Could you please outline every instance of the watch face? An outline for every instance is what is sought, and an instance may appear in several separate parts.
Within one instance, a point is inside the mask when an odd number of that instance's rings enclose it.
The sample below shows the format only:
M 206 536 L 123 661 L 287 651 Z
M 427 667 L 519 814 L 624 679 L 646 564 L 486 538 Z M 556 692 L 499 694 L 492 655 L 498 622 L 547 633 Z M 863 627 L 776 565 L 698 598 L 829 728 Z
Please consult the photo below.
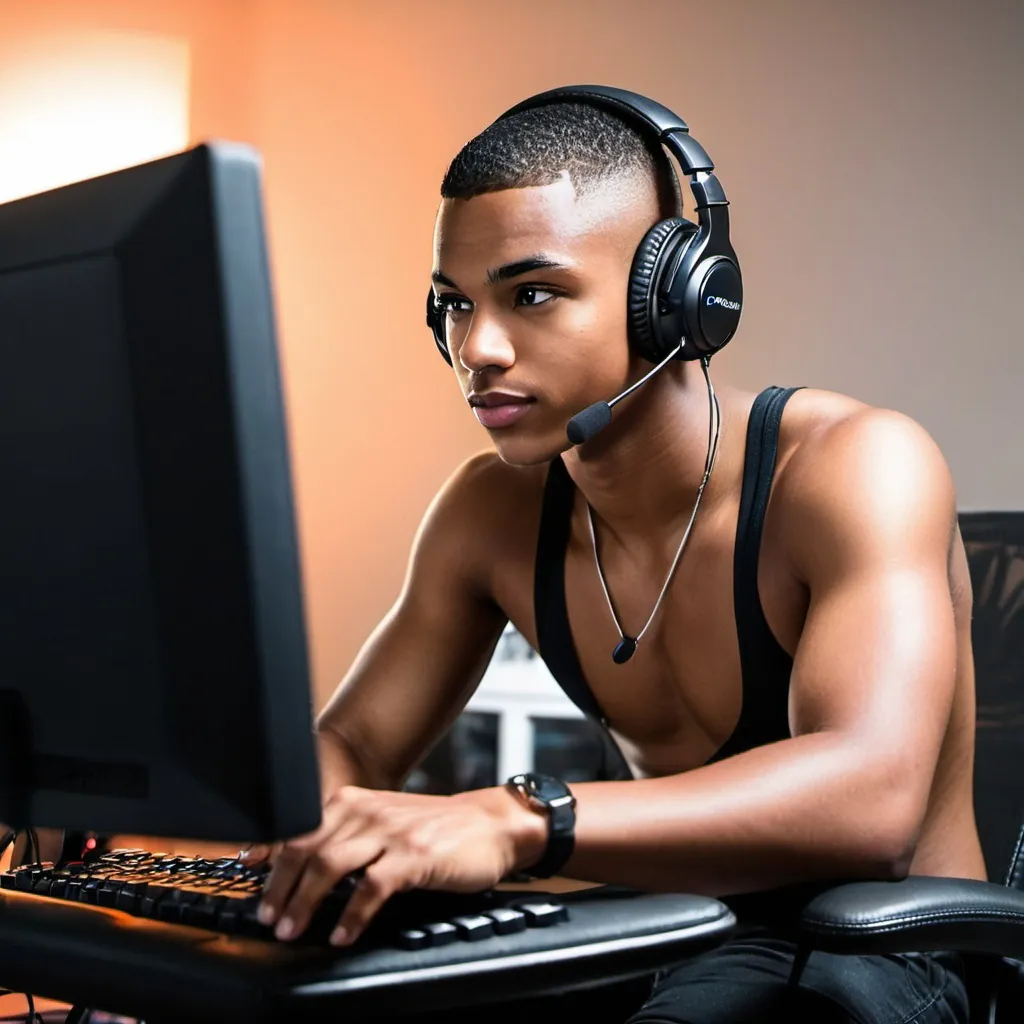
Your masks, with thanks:
M 568 787 L 564 782 L 550 776 L 535 774 L 526 775 L 527 785 L 527 791 L 533 794 L 537 799 L 546 804 L 556 801 L 564 801 L 572 796 Z

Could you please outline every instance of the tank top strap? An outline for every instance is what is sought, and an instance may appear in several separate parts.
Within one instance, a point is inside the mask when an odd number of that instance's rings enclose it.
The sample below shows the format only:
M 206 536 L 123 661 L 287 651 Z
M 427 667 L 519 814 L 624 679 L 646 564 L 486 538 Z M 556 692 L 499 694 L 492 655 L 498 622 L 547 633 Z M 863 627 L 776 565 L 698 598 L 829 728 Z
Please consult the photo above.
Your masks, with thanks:
M 565 559 L 570 537 L 575 487 L 560 457 L 556 457 L 550 465 L 544 492 L 535 564 L 534 589 L 535 622 L 539 653 L 552 675 L 572 702 L 589 717 L 604 721 L 604 714 L 583 675 L 569 628 L 565 586 Z
M 726 742 L 710 760 L 715 761 L 766 743 L 789 737 L 788 694 L 792 660 L 778 642 L 765 619 L 758 589 L 758 564 L 765 516 L 775 470 L 782 413 L 788 400 L 800 387 L 783 388 L 772 386 L 763 391 L 755 398 L 748 421 L 745 456 L 733 565 L 734 610 L 742 674 L 742 707 L 737 726 Z

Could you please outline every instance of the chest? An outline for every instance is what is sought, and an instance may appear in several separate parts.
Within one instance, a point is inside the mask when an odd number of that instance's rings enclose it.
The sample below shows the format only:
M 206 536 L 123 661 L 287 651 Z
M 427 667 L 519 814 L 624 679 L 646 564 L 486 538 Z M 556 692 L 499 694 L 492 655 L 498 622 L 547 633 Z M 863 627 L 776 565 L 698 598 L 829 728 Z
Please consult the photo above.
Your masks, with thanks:
M 576 510 L 564 559 L 564 586 L 567 630 L 558 629 L 562 645 L 571 644 L 583 676 L 626 756 L 640 775 L 665 775 L 703 764 L 730 736 L 739 720 L 745 694 L 735 603 L 737 567 L 740 587 L 755 587 L 766 623 L 779 644 L 791 654 L 795 649 L 807 604 L 800 586 L 789 571 L 770 518 L 765 519 L 756 567 L 736 558 L 738 502 L 722 504 L 698 521 L 662 599 L 634 654 L 626 664 L 615 664 L 611 655 L 620 638 L 615 618 L 626 635 L 636 637 L 649 621 L 686 524 L 666 533 L 664 545 L 631 549 L 611 543 L 600 543 L 601 569 L 615 616 L 604 593 L 585 519 Z M 536 649 L 538 643 L 531 563 L 529 572 L 505 572 L 497 596 L 512 622 Z M 557 569 L 550 578 L 558 583 Z

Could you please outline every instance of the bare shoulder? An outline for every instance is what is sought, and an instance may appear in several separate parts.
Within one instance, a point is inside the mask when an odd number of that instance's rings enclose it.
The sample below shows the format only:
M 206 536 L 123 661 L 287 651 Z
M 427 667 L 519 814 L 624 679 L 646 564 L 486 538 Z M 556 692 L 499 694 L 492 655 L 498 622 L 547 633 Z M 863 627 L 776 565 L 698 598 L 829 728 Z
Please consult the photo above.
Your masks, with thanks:
M 795 393 L 787 408 L 780 444 L 780 458 L 774 495 L 788 548 L 800 559 L 820 559 L 827 554 L 838 561 L 855 552 L 895 550 L 918 547 L 947 554 L 956 526 L 956 495 L 950 471 L 941 450 L 923 426 L 902 412 L 873 406 L 834 392 L 809 389 Z

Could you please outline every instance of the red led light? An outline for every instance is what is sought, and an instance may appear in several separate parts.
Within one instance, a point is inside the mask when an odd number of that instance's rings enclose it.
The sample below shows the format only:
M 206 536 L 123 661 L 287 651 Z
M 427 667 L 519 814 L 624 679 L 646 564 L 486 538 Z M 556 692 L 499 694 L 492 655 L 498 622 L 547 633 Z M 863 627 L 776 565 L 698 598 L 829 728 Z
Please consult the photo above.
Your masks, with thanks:
M 85 845 L 87 850 L 92 850 L 96 848 L 97 842 L 95 838 L 90 837 L 86 841 Z

